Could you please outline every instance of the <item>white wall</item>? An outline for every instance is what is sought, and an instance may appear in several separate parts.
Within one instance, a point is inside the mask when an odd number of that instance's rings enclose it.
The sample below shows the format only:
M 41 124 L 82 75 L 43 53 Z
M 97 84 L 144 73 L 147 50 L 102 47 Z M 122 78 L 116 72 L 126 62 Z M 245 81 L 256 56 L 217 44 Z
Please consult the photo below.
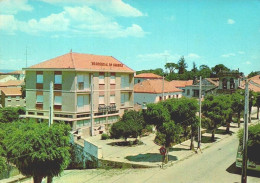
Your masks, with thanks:
M 142 93 L 134 93 L 134 103 L 137 104 L 137 103 L 142 104 L 145 102 L 146 103 L 154 103 L 159 102 L 159 97 L 163 95 L 162 94 L 158 94 Z M 171 98 L 176 98 L 178 94 L 178 98 L 181 98 L 182 96 L 182 92 L 175 92 L 173 93 L 165 93 L 164 96 L 166 96 L 166 99 L 170 98 L 167 96 L 171 95 Z

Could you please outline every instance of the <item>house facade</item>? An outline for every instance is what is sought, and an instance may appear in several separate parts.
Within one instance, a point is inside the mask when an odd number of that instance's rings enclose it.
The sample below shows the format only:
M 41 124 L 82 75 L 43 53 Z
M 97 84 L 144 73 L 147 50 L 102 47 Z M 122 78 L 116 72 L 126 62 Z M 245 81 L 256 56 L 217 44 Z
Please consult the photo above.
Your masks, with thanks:
M 25 69 L 26 73 L 26 117 L 38 119 L 40 121 L 46 121 L 49 119 L 50 91 L 50 82 L 54 82 L 54 121 L 64 121 L 71 125 L 72 129 L 75 130 L 80 128 L 87 137 L 90 133 L 90 128 L 91 124 L 96 127 L 109 124 L 116 122 L 125 111 L 133 108 L 133 101 L 134 71 L 113 57 L 109 56 L 104 56 L 76 53 L 70 52 L 70 53 L 60 56 L 38 64 Z M 93 109 L 91 106 L 93 103 Z
M 11 87 L 7 88 L 7 87 L 5 88 L 0 88 L 0 93 L 1 93 L 0 97 L 1 97 L 0 103 L 1 105 L 0 107 L 25 107 L 25 99 L 22 98 L 22 95 L 21 88 L 17 87 Z
M 141 82 L 134 85 L 134 103 L 140 105 L 151 103 L 157 103 L 157 102 L 171 98 L 181 98 L 182 96 L 182 90 L 175 87 L 170 84 L 170 82 L 163 80 L 145 80 Z

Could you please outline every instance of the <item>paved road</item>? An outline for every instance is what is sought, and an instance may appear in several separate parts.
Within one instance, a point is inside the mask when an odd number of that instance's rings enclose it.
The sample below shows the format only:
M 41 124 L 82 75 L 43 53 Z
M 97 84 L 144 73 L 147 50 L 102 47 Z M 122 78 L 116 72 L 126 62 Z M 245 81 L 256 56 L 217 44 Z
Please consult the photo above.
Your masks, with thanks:
M 221 183 L 233 183 L 240 182 L 241 176 L 235 167 L 234 164 L 238 142 L 236 135 L 234 135 L 221 141 L 204 150 L 202 154 L 201 153 L 194 155 L 187 159 L 176 163 L 169 167 L 164 169 L 155 168 L 149 169 L 108 170 L 85 170 L 69 171 L 65 172 L 65 175 L 60 178 L 56 178 L 55 183 L 66 182 L 84 183 L 95 182 L 107 182 L 105 183 L 113 182 L 118 183 L 133 182 L 162 183 L 160 182 L 195 183 Z M 248 176 L 248 183 L 260 183 L 260 173 L 258 172 Z

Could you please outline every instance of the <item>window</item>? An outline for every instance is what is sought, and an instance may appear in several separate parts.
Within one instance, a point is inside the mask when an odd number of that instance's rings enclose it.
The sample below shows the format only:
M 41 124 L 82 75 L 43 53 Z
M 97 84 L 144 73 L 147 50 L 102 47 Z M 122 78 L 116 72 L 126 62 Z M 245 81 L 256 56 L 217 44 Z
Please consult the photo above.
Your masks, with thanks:
M 79 107 L 83 107 L 84 105 L 88 105 L 89 103 L 89 96 L 87 95 L 78 95 L 77 98 L 77 106 Z
M 89 75 L 84 75 L 80 74 L 82 75 L 77 75 L 77 84 L 78 90 L 83 90 L 90 87 L 89 84 Z
M 160 96 L 159 99 L 160 102 L 162 100 L 162 96 Z
M 99 84 L 104 84 L 104 73 L 99 73 Z
M 115 80 L 116 76 L 115 78 L 115 73 L 111 73 L 110 80 L 110 84 L 115 84 Z
M 190 89 L 187 89 L 187 96 L 191 95 L 190 94 Z
M 43 103 L 43 95 L 37 95 L 36 98 L 36 103 Z
M 55 84 L 62 84 L 62 75 L 60 74 L 55 74 L 54 83 Z
M 223 89 L 227 89 L 227 79 L 225 77 L 222 81 L 222 87 Z
M 124 88 L 129 87 L 129 75 L 121 75 L 121 88 Z
M 19 101 L 20 100 L 20 96 L 16 96 L 16 100 Z
M 104 99 L 104 95 L 100 95 L 99 98 L 99 104 L 105 104 Z
M 37 80 L 36 83 L 43 83 L 43 74 L 37 74 L 36 76 Z
M 83 75 L 79 75 L 77 76 L 78 90 L 84 90 L 84 78 L 83 80 L 84 76 Z
M 231 78 L 230 81 L 230 89 L 234 89 L 235 87 L 235 83 L 233 78 Z
M 121 105 L 124 106 L 127 101 L 128 103 L 129 99 L 129 94 L 127 93 L 121 93 Z
M 54 99 L 54 105 L 62 105 L 62 96 L 55 96 Z
M 111 95 L 110 98 L 110 103 L 115 103 L 115 95 Z

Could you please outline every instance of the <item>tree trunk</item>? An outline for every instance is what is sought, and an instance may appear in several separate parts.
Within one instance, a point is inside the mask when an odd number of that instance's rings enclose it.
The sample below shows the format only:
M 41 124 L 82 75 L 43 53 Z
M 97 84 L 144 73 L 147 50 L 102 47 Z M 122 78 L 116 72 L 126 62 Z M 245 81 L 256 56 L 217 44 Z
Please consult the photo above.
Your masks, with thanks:
M 257 119 L 259 119 L 259 107 L 257 107 Z
M 213 128 L 212 133 L 211 141 L 214 142 L 215 138 L 215 128 L 214 130 Z
M 43 178 L 44 177 L 38 176 L 34 176 L 33 178 L 33 182 L 36 183 L 41 183 Z
M 47 183 L 52 183 L 53 177 L 52 176 L 48 176 L 47 179 Z
M 228 120 L 226 123 L 227 127 L 226 125 L 226 133 L 229 133 L 230 131 L 230 122 Z
M 249 110 L 249 118 L 248 122 L 251 123 L 251 108 L 253 107 L 250 107 Z
M 164 161 L 166 165 L 168 163 L 169 159 L 168 155 L 169 149 L 169 147 L 166 147 L 165 161 Z
M 193 131 L 191 131 L 191 139 L 190 150 L 194 150 L 194 140 Z
M 238 117 L 237 121 L 238 125 L 238 128 L 240 128 L 240 112 L 238 112 Z

